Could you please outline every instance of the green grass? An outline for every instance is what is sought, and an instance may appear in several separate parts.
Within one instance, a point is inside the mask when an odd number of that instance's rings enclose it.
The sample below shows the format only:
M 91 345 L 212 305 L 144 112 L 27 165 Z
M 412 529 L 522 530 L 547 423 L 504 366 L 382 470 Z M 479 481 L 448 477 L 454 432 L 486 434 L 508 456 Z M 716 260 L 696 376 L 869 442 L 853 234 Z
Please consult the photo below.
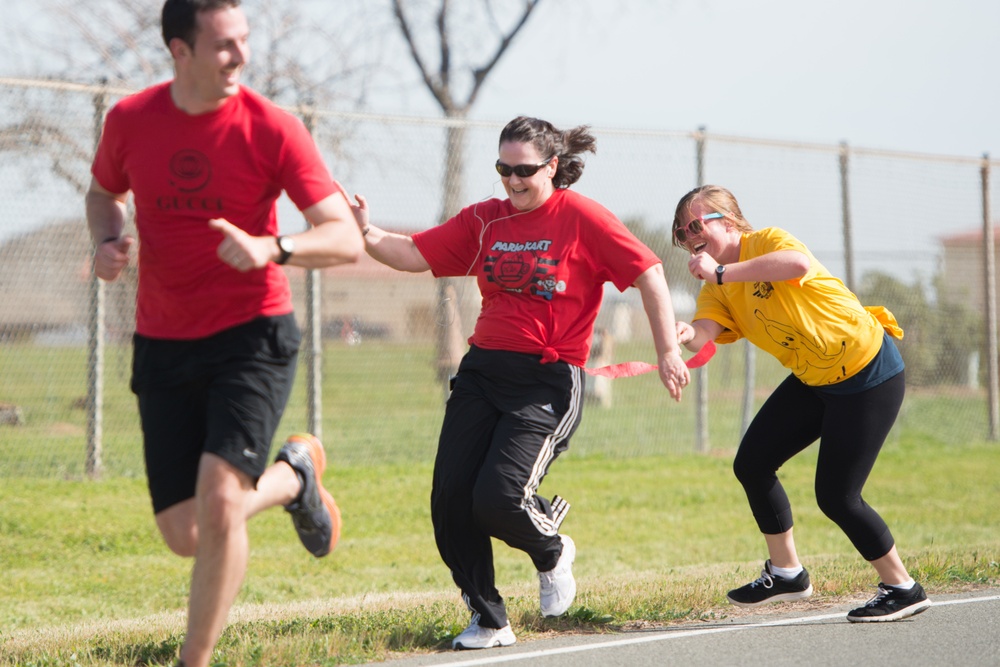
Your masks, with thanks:
M 326 477 L 343 510 L 345 525 L 340 545 L 332 556 L 316 561 L 301 548 L 285 513 L 274 509 L 251 522 L 251 567 L 216 654 L 220 665 L 338 665 L 378 660 L 393 652 L 441 649 L 467 623 L 467 614 L 434 546 L 429 516 L 430 469 L 443 410 L 441 389 L 434 379 L 431 346 L 366 343 L 355 348 L 330 343 L 324 351 L 323 439 L 333 465 Z M 129 347 L 109 346 L 106 370 L 103 476 L 89 481 L 84 473 L 85 413 L 78 405 L 85 392 L 84 351 L 7 343 L 0 347 L 1 400 L 22 406 L 27 424 L 0 429 L 0 665 L 91 667 L 169 664 L 182 640 L 191 562 L 169 554 L 155 529 L 145 485 L 135 399 L 128 391 Z M 766 554 L 730 465 L 740 429 L 744 348 L 724 345 L 708 368 L 711 452 L 694 455 L 694 391 L 679 405 L 671 401 L 653 374 L 615 382 L 612 409 L 589 405 L 569 451 L 554 466 L 541 491 L 565 496 L 574 506 L 563 528 L 578 542 L 578 598 L 566 618 L 540 619 L 537 608 L 537 580 L 526 555 L 496 544 L 497 577 L 519 639 L 565 630 L 605 632 L 637 624 L 722 617 L 735 611 L 724 602 L 725 590 L 756 577 Z M 1000 532 L 994 514 L 1000 491 L 1000 445 L 987 442 L 984 392 L 953 387 L 910 388 L 902 410 L 864 494 L 888 521 L 909 570 L 934 594 L 971 586 L 997 585 L 1000 578 Z M 821 602 L 870 597 L 876 578 L 842 533 L 817 510 L 812 495 L 815 453 L 812 449 L 788 463 L 781 472 L 795 509 L 797 542 Z M 277 437 L 306 425 L 304 377 L 301 373 Z M 757 406 L 787 373 L 766 357 L 757 355 Z M 616 360 L 652 358 L 647 345 L 620 345 Z
M 432 345 L 373 343 L 352 347 L 328 342 L 323 355 L 323 442 L 334 459 L 344 464 L 371 465 L 432 461 L 443 411 L 442 389 L 434 377 Z M 0 345 L 0 401 L 21 405 L 26 424 L 18 427 L 0 425 L 0 479 L 21 476 L 79 479 L 85 477 L 86 412 L 79 406 L 86 393 L 86 351 L 78 348 L 44 348 L 22 343 Z M 581 428 L 572 440 L 576 455 L 628 458 L 694 451 L 696 382 L 689 389 L 680 405 L 672 401 L 654 373 L 613 382 L 613 406 L 608 409 L 588 403 Z M 957 444 L 985 439 L 987 433 L 985 392 L 952 387 L 911 388 L 891 439 L 931 437 L 936 441 Z M 128 387 L 131 359 L 129 345 L 110 345 L 107 350 L 102 460 L 106 476 L 143 478 L 141 435 L 135 400 Z M 723 345 L 707 369 L 709 389 L 709 442 L 713 449 L 734 451 L 739 439 L 744 371 L 744 345 Z M 277 437 L 307 428 L 305 374 L 301 369 Z M 772 358 L 757 354 L 755 403 L 757 407 L 787 374 Z M 648 344 L 619 345 L 616 360 L 649 360 L 653 356 Z
M 222 665 L 337 665 L 377 660 L 396 651 L 439 649 L 467 623 L 467 614 L 433 545 L 428 506 L 430 465 L 423 463 L 352 465 L 328 470 L 327 480 L 344 512 L 345 524 L 341 544 L 329 558 L 314 560 L 300 547 L 285 513 L 274 509 L 251 522 L 252 564 L 216 656 Z M 537 610 L 537 580 L 527 556 L 497 543 L 497 578 L 520 639 L 560 630 L 609 631 L 640 621 L 667 622 L 725 616 L 733 611 L 723 602 L 726 589 L 755 577 L 765 554 L 741 489 L 730 472 L 731 457 L 725 453 L 628 458 L 576 454 L 572 450 L 553 467 L 541 490 L 566 496 L 574 505 L 563 529 L 577 541 L 579 595 L 567 618 L 541 619 Z M 0 488 L 0 664 L 39 666 L 168 665 L 182 639 L 190 562 L 170 555 L 156 533 L 142 479 L 121 478 L 92 481 L 12 478 Z M 983 471 L 1000 470 L 1000 446 L 982 443 L 951 445 L 925 438 L 888 443 L 866 489 L 866 497 L 892 526 L 903 561 L 932 594 L 978 585 L 996 585 L 1000 577 L 1000 532 L 994 519 L 1000 479 Z M 867 599 L 876 579 L 843 534 L 817 510 L 812 495 L 815 454 L 812 448 L 786 465 L 781 474 L 796 510 L 796 539 L 820 600 Z

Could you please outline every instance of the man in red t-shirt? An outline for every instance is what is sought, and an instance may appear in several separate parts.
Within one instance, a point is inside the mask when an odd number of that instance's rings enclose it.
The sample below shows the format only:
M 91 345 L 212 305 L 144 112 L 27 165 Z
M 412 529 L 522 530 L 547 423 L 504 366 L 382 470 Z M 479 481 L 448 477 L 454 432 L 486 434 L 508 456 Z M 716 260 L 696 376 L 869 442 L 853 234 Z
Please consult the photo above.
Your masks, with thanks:
M 282 504 L 290 513 L 302 543 L 318 558 L 333 549 L 340 534 L 339 509 L 321 481 L 326 462 L 322 444 L 308 433 L 291 436 L 269 467 L 269 448 L 292 387 L 300 337 L 282 264 L 318 268 L 356 261 L 364 247 L 347 198 L 327 170 L 303 123 L 238 83 L 248 56 L 248 25 L 239 0 L 166 0 L 163 9 L 163 37 L 174 60 L 175 78 L 123 100 L 109 112 L 92 168 L 93 179 L 86 201 L 88 223 L 95 245 L 94 269 L 100 279 L 115 280 L 129 261 L 135 240 L 123 234 L 128 192 L 133 193 L 139 242 L 137 313 L 132 388 L 138 397 L 148 481 L 157 525 L 171 551 L 194 558 L 187 634 L 178 663 L 187 667 L 207 665 L 244 576 L 248 555 L 246 519 L 262 510 Z M 275 202 L 284 190 L 311 225 L 307 231 L 291 236 L 279 236 Z

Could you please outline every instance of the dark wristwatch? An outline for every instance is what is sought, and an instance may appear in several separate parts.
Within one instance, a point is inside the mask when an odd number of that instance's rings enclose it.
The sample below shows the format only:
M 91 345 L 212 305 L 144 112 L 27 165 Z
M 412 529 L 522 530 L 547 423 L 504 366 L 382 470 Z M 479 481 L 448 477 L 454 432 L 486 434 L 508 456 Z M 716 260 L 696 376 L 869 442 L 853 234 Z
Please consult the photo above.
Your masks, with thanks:
M 280 251 L 280 255 L 275 264 L 281 265 L 285 264 L 294 252 L 294 241 L 291 237 L 285 236 L 279 236 L 275 238 Z
M 717 282 L 718 286 L 723 284 L 723 275 L 726 269 L 726 266 L 721 264 L 716 267 L 715 272 Z

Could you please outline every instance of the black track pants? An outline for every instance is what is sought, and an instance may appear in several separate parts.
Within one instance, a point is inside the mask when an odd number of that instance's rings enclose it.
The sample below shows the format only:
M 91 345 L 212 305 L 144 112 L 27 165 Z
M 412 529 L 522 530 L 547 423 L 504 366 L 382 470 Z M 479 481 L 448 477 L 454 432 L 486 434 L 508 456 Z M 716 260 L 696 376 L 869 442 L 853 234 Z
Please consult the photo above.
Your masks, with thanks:
M 480 626 L 501 628 L 508 623 L 504 603 L 495 585 L 491 536 L 527 553 L 540 572 L 554 568 L 562 549 L 557 530 L 565 513 L 536 494 L 553 460 L 567 448 L 570 437 L 580 423 L 584 389 L 583 370 L 565 363 L 540 364 L 540 356 L 472 348 L 462 361 L 445 413 L 435 464 L 431 506 L 436 541 L 441 556 L 471 609 L 481 615 Z

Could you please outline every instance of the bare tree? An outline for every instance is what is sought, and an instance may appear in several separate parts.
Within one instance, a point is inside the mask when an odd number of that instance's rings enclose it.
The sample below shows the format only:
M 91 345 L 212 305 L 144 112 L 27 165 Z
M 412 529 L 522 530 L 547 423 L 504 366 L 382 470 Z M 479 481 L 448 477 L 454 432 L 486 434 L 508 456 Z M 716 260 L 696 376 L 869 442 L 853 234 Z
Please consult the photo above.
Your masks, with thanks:
M 392 9 L 400 32 L 424 84 L 447 118 L 457 121 L 465 120 L 490 74 L 498 64 L 541 0 L 464 0 L 460 2 L 449 0 L 392 0 Z M 447 128 L 444 192 L 439 222 L 444 222 L 459 211 L 465 199 L 462 182 L 467 129 L 460 121 Z M 464 347 L 456 312 L 451 301 L 455 291 L 447 280 L 439 280 L 439 306 L 446 312 L 439 321 L 453 322 L 451 326 L 439 327 L 437 365 L 438 378 L 444 383 L 457 369 Z
M 81 73 L 97 73 L 97 77 L 113 86 L 138 88 L 166 78 L 170 75 L 169 58 L 160 36 L 160 10 L 163 4 L 157 0 L 92 0 L 75 3 L 62 0 L 42 0 L 42 4 L 55 19 L 57 30 L 51 53 L 52 58 L 51 75 L 62 80 L 81 81 Z M 37 34 L 28 36 L 33 40 L 44 39 L 54 35 Z
M 85 193 L 88 183 L 78 166 L 90 159 L 92 152 L 89 148 L 84 148 L 77 138 L 58 125 L 44 120 L 22 120 L 0 128 L 0 152 L 32 154 L 43 148 L 51 148 L 50 171 L 56 176 L 67 183 L 81 196 Z
M 466 118 L 486 81 L 541 0 L 488 0 L 457 2 L 442 0 L 435 3 L 403 0 L 391 0 L 397 24 L 425 86 L 448 119 L 462 120 Z M 464 201 L 461 182 L 463 155 L 466 143 L 464 127 L 458 124 L 449 126 L 442 222 L 457 213 Z M 469 29 L 481 25 L 483 30 Z

